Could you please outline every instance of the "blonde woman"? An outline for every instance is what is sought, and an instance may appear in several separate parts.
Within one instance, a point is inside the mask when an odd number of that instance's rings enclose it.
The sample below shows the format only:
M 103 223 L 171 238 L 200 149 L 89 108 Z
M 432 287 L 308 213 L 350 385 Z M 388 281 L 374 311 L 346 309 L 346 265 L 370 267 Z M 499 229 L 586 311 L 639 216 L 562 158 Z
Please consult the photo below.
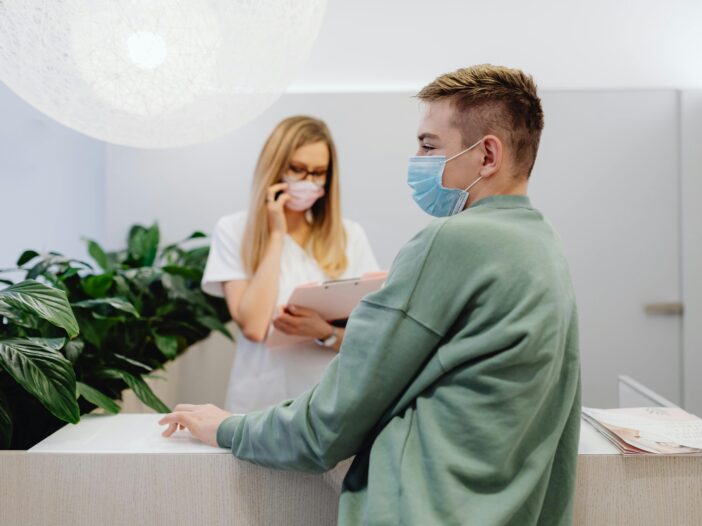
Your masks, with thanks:
M 339 350 L 344 337 L 344 329 L 333 326 L 313 311 L 285 304 L 295 287 L 310 282 L 353 277 L 379 270 L 364 230 L 356 223 L 341 218 L 339 172 L 335 145 L 325 123 L 312 117 L 296 116 L 284 120 L 274 129 L 264 146 L 255 169 L 250 210 L 222 217 L 216 226 L 202 284 L 206 293 L 225 297 L 232 317 L 240 329 L 235 360 L 231 373 L 225 406 L 231 412 L 246 412 L 263 409 L 272 404 L 297 396 L 317 383 L 323 371 Z M 265 341 L 271 325 L 284 333 L 308 337 L 310 342 L 284 347 L 267 348 Z

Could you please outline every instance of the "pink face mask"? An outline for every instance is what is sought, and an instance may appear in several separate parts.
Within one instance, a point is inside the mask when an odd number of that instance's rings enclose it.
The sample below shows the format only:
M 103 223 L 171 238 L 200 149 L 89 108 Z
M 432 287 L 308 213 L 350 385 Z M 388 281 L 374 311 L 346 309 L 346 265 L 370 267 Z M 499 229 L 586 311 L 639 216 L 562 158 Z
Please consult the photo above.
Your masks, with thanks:
M 296 211 L 305 211 L 311 208 L 317 200 L 325 194 L 324 188 L 318 186 L 310 181 L 294 181 L 286 180 L 288 187 L 285 193 L 290 195 L 291 199 L 286 202 L 285 206 L 290 209 Z

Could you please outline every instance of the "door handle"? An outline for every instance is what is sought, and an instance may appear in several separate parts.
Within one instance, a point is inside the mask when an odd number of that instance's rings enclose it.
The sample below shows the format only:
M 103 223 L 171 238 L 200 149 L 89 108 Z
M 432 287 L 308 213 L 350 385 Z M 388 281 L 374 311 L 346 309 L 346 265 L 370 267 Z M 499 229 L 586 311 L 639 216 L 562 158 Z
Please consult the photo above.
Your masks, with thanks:
M 684 310 L 684 305 L 679 302 L 663 302 L 661 303 L 649 303 L 644 306 L 645 313 L 649 315 L 664 316 L 678 316 L 683 314 Z

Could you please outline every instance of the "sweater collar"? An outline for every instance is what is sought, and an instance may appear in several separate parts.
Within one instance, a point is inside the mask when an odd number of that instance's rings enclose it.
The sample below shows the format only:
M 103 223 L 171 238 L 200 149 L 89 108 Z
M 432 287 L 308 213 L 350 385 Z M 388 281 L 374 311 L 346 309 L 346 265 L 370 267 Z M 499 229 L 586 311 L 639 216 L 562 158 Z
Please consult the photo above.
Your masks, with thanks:
M 527 195 L 494 195 L 479 200 L 471 205 L 468 209 L 472 209 L 476 207 L 485 206 L 493 208 L 532 208 L 531 201 Z

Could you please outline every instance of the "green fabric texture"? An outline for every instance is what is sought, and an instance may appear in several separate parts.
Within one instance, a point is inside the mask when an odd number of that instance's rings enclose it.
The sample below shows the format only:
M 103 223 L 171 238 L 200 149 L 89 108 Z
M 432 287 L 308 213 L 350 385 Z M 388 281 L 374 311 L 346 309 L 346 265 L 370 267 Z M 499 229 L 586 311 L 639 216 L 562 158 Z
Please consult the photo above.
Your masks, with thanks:
M 568 269 L 558 236 L 525 196 L 492 196 L 449 218 L 436 220 L 407 243 L 396 258 L 384 288 L 364 299 L 350 317 L 341 351 L 327 369 L 319 384 L 299 397 L 263 411 L 227 418 L 218 429 L 217 440 L 237 457 L 269 468 L 321 472 L 354 455 L 355 459 L 345 479 L 340 502 L 339 525 L 571 525 L 580 420 L 580 369 L 576 305 Z

